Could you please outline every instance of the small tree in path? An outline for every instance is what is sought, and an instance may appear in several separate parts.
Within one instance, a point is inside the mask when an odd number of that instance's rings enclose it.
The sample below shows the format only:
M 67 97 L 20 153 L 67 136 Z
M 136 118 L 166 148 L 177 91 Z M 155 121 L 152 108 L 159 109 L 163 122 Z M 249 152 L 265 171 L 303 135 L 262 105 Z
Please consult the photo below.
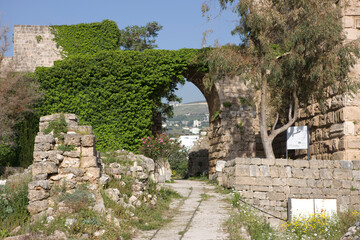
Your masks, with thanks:
M 341 94 L 357 88 L 354 80 L 349 78 L 348 74 L 359 56 L 358 42 L 346 42 L 341 20 L 341 7 L 337 0 L 218 0 L 223 9 L 233 5 L 233 9 L 241 19 L 232 33 L 241 35 L 242 42 L 239 47 L 229 47 L 216 49 L 209 55 L 208 60 L 212 69 L 209 73 L 215 73 L 215 77 L 227 74 L 239 75 L 256 90 L 260 90 L 260 96 L 258 100 L 260 132 L 265 153 L 267 158 L 275 158 L 272 143 L 275 137 L 294 124 L 297 119 L 299 106 L 304 106 L 311 101 L 317 101 L 321 104 L 323 100 L 331 94 Z M 202 8 L 205 13 L 209 9 L 205 3 Z M 236 54 L 238 61 L 228 61 L 229 57 L 233 59 Z

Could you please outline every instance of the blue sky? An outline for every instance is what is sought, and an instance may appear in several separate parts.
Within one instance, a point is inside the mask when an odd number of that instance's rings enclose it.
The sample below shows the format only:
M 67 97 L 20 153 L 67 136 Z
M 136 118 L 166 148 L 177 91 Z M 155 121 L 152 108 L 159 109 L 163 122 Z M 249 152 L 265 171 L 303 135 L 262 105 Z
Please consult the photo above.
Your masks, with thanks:
M 58 25 L 97 22 L 107 19 L 115 21 L 118 25 L 120 29 L 130 25 L 145 25 L 147 22 L 156 21 L 164 27 L 159 33 L 157 40 L 157 46 L 161 49 L 201 48 L 202 44 L 203 32 L 211 29 L 213 32 L 208 35 L 207 46 L 212 45 L 217 41 L 222 45 L 228 43 L 239 43 L 239 37 L 230 34 L 236 23 L 237 16 L 229 10 L 225 11 L 218 15 L 220 8 L 215 0 L 212 4 L 212 12 L 213 18 L 209 22 L 201 13 L 201 4 L 206 0 L 126 0 L 105 0 L 101 1 L 97 0 L 17 0 L 0 0 L 0 14 L 1 24 L 11 27 L 11 35 L 13 30 L 13 26 L 18 24 L 25 25 Z M 183 98 L 183 103 L 195 101 L 204 100 L 204 98 L 198 89 L 191 83 L 187 83 L 183 86 L 179 86 L 178 95 Z M 6 55 L 12 56 L 12 48 Z

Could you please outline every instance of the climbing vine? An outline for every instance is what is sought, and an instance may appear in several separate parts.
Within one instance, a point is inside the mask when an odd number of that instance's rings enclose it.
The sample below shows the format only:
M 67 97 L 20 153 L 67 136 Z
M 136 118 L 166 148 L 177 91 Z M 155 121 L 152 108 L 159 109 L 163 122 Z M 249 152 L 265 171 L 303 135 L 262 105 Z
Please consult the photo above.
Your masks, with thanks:
M 114 50 L 119 49 L 119 45 L 120 31 L 117 25 L 114 21 L 108 20 L 103 20 L 102 22 L 77 24 L 75 25 L 55 25 L 50 27 L 51 32 L 56 37 L 53 39 L 57 44 L 57 45 L 61 50 L 62 56 L 68 56 L 78 54 L 83 54 L 94 53 L 98 52 L 102 50 Z
M 97 146 L 100 150 L 109 149 L 124 149 L 136 151 L 143 137 L 151 135 L 151 130 L 153 123 L 153 113 L 157 111 L 158 103 L 161 102 L 161 97 L 167 96 L 175 90 L 176 83 L 184 83 L 183 74 L 196 64 L 192 61 L 200 50 L 184 49 L 176 51 L 161 50 L 129 51 L 102 51 L 92 55 L 88 54 L 71 56 L 61 61 L 56 62 L 55 66 L 48 68 L 43 67 L 37 68 L 35 74 L 42 88 L 46 93 L 44 99 L 37 110 L 41 115 L 45 115 L 58 112 L 75 113 L 84 123 L 92 125 L 98 140 Z

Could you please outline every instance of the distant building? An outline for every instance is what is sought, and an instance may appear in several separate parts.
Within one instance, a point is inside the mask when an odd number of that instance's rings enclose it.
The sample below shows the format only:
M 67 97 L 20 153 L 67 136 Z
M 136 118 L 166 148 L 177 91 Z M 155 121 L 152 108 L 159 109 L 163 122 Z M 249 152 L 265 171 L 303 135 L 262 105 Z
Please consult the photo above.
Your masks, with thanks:
M 185 136 L 180 136 L 178 140 L 179 140 L 181 144 L 189 150 L 199 138 L 199 135 L 189 135 Z
M 201 127 L 202 123 L 202 122 L 198 120 L 194 120 L 193 125 L 194 128 L 199 127 Z
M 193 134 L 198 135 L 200 133 L 200 129 L 198 128 L 194 128 L 190 129 L 190 132 Z

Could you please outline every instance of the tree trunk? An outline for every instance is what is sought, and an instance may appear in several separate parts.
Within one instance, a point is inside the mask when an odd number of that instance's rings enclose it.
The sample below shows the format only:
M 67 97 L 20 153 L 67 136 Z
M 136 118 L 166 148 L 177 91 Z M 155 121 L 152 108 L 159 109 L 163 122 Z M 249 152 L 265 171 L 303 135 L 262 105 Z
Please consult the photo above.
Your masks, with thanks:
M 277 129 L 276 128 L 279 116 L 277 115 L 276 119 L 270 132 L 270 134 L 268 133 L 267 116 L 267 90 L 266 92 L 267 86 L 267 81 L 266 76 L 262 76 L 261 88 L 260 111 L 259 121 L 260 133 L 265 154 L 265 157 L 271 159 L 275 159 L 275 155 L 273 150 L 272 143 L 276 136 L 285 131 L 294 124 L 297 119 L 298 111 L 298 104 L 299 106 L 298 99 L 296 93 L 296 88 L 294 88 L 293 93 L 294 104 L 290 103 L 289 110 L 288 119 L 288 123 L 281 127 Z

